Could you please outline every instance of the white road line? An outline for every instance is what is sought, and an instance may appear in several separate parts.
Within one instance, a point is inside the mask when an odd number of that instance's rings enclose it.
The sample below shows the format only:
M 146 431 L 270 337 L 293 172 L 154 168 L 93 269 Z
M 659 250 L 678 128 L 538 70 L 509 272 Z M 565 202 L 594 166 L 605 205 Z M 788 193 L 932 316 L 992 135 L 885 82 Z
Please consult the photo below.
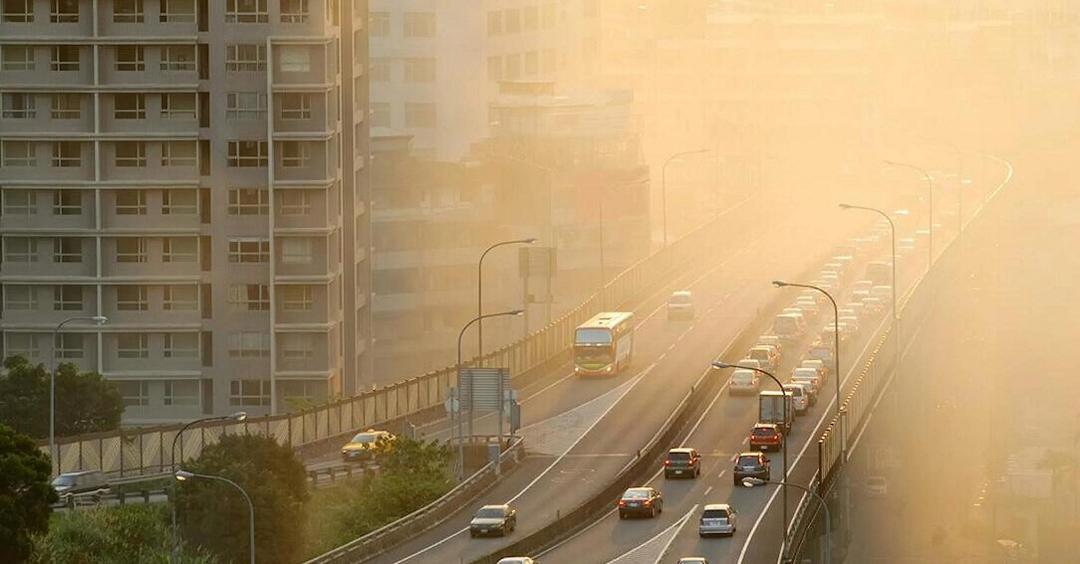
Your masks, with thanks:
M 706 496 L 713 490 L 713 486 L 710 485 L 705 491 L 703 495 Z
M 665 544 L 663 549 L 660 554 L 656 559 L 654 564 L 659 564 L 669 549 L 674 540 L 678 537 L 681 530 L 689 520 L 692 514 L 696 511 L 698 504 L 695 504 L 682 518 L 680 524 L 679 522 L 678 527 Z
M 744 446 L 748 444 L 749 437 L 747 436 L 748 437 L 744 437 L 742 441 L 742 445 L 744 445 Z
M 717 476 L 718 479 L 723 478 L 724 474 L 726 473 L 726 469 L 724 470 L 722 470 Z

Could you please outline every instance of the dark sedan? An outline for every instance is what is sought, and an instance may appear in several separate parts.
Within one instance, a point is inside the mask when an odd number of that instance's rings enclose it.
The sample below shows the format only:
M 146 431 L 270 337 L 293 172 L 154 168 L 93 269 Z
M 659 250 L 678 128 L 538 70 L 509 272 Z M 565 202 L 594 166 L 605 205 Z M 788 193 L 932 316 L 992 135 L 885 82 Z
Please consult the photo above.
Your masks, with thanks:
M 491 535 L 504 536 L 516 529 L 516 510 L 508 505 L 486 505 L 480 508 L 470 523 L 470 535 L 473 537 Z
M 640 516 L 655 517 L 663 511 L 663 501 L 661 492 L 651 487 L 636 487 L 626 490 L 618 503 L 619 517 L 623 519 L 633 516 Z

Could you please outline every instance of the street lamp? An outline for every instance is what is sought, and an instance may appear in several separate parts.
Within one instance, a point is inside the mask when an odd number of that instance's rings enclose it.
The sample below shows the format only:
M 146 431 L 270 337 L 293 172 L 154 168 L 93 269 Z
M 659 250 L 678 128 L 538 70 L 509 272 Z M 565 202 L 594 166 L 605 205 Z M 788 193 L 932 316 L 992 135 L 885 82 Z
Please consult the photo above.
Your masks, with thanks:
M 458 388 L 459 392 L 461 388 L 462 346 L 463 335 L 471 325 L 487 318 L 506 316 L 519 316 L 525 313 L 523 309 L 517 309 L 495 313 L 479 315 L 466 323 L 459 333 L 457 348 L 457 356 L 456 371 L 458 378 Z M 459 403 L 456 429 L 458 437 L 459 471 L 463 477 L 464 466 L 463 468 L 464 456 L 461 409 L 465 406 L 461 405 L 459 393 L 458 397 Z M 469 421 L 468 431 L 471 437 L 473 434 L 473 412 L 472 408 L 474 395 L 474 390 L 470 390 Z M 500 405 L 499 430 L 499 443 L 501 451 L 503 408 L 503 398 L 499 398 Z M 479 351 L 481 356 L 483 351 Z
M 523 239 L 507 240 L 496 243 L 486 248 L 482 253 L 478 262 L 478 287 L 477 314 L 478 318 L 483 316 L 483 279 L 482 268 L 484 259 L 489 252 L 499 247 L 503 246 L 519 244 L 530 245 L 538 241 L 535 237 Z M 483 342 L 482 321 L 478 323 L 478 350 L 477 357 L 479 362 L 482 355 L 483 347 Z
M 899 320 L 899 312 L 897 308 L 897 289 L 896 266 L 897 262 L 896 251 L 896 235 L 894 223 L 889 214 L 882 210 L 874 207 L 855 205 L 842 203 L 838 206 L 844 210 L 854 209 L 868 211 L 876 213 L 886 219 L 890 226 L 892 249 L 892 286 L 891 290 L 892 298 L 892 306 L 894 321 Z
M 181 482 L 191 479 L 204 479 L 220 481 L 229 484 L 240 492 L 247 503 L 249 511 L 249 560 L 250 564 L 255 564 L 256 560 L 255 553 L 255 516 L 254 507 L 250 497 L 244 489 L 237 483 L 227 478 L 220 476 L 203 474 L 199 474 L 183 470 L 177 470 L 174 474 L 176 480 Z
M 837 417 L 839 418 L 840 414 L 841 392 L 841 382 L 840 361 L 839 357 L 840 351 L 840 340 L 838 315 L 838 307 L 836 302 L 832 295 L 824 289 L 814 285 L 798 283 L 791 283 L 774 279 L 772 283 L 776 288 L 795 287 L 813 290 L 818 292 L 826 296 L 832 304 L 834 311 L 834 363 Z
M 694 150 L 680 152 L 673 154 L 666 159 L 662 166 L 662 211 L 663 247 L 666 248 L 668 243 L 667 214 L 666 181 L 666 170 L 668 165 L 674 160 L 681 156 L 685 156 L 711 152 L 710 149 L 698 149 Z
M 788 402 L 787 397 L 788 393 L 781 382 L 770 372 L 760 368 L 727 363 L 719 361 L 713 361 L 711 366 L 715 369 L 723 369 L 727 368 L 751 370 L 769 377 L 776 383 L 782 395 L 783 411 L 783 416 L 785 424 L 789 421 L 788 416 Z M 788 513 L 788 508 L 787 489 L 782 487 L 783 523 L 781 528 L 782 538 L 782 552 L 786 552 L 786 532 Z M 787 452 L 788 440 L 788 434 L 785 429 L 783 436 L 782 450 L 783 470 L 783 481 L 786 485 L 786 480 L 788 472 L 788 456 Z
M 174 436 L 171 447 L 171 463 L 174 469 L 178 466 L 176 451 L 177 441 L 185 430 L 194 425 L 207 422 L 231 420 L 241 422 L 247 418 L 247 413 L 243 411 L 239 411 L 230 415 L 224 416 L 217 416 L 207 417 L 191 421 L 181 427 L 179 431 Z M 173 545 L 172 562 L 179 562 L 179 539 L 177 519 L 177 507 L 175 497 L 175 486 L 170 491 L 172 498 L 171 519 L 172 525 Z
M 80 316 L 67 318 L 60 322 L 53 330 L 53 337 L 50 374 L 50 406 L 49 429 L 49 452 L 56 466 L 57 475 L 60 473 L 60 464 L 58 452 L 56 446 L 55 434 L 56 400 L 57 355 L 56 353 L 59 334 L 64 325 L 75 322 L 92 322 L 100 327 L 109 321 L 107 317 L 98 315 L 99 316 Z
M 809 488 L 803 486 L 795 483 L 789 483 L 785 480 L 781 482 L 763 480 L 758 478 L 751 477 L 747 477 L 742 480 L 742 486 L 749 488 L 759 485 L 778 485 L 795 487 L 805 492 L 817 500 L 823 508 L 823 516 L 825 524 L 825 534 L 826 538 L 824 564 L 830 564 L 832 561 L 832 544 L 831 517 L 827 503 L 823 497 Z
M 927 182 L 929 198 L 928 204 L 928 221 L 929 225 L 928 244 L 928 252 L 929 256 L 928 269 L 932 266 L 934 257 L 933 252 L 933 180 L 928 171 L 921 167 L 911 164 L 885 160 L 884 164 L 897 167 L 907 168 L 919 172 Z

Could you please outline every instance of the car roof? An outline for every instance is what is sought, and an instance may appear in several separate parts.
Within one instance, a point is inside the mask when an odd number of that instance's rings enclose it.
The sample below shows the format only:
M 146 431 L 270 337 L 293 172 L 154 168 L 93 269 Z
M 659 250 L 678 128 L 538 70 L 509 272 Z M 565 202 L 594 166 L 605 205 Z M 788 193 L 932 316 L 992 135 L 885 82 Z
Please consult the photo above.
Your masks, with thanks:
M 756 451 L 743 451 L 745 452 L 738 453 L 738 457 L 747 456 L 752 456 L 759 457 L 764 456 L 764 453 L 763 453 Z
M 704 511 L 711 510 L 721 510 L 719 509 L 727 510 L 731 510 L 731 505 L 726 503 L 717 503 L 715 504 L 706 504 L 703 509 Z
M 58 475 L 57 477 L 64 476 L 70 476 L 75 477 L 79 476 L 95 474 L 99 474 L 101 472 L 98 470 L 83 470 L 81 471 L 76 471 L 63 473 Z
M 480 508 L 481 510 L 486 509 L 508 509 L 510 505 L 504 504 L 493 504 L 489 505 L 485 505 Z
M 678 290 L 680 291 L 676 291 L 672 292 L 672 296 L 691 296 L 693 292 L 686 290 Z
M 669 449 L 669 453 L 681 452 L 684 453 L 690 453 L 694 451 L 694 449 L 693 448 L 685 447 L 680 447 L 678 448 L 673 448 Z
M 775 429 L 778 427 L 777 424 L 773 423 L 769 423 L 757 422 L 754 427 L 757 428 L 766 428 Z M 779 397 L 779 393 L 778 396 L 776 397 Z

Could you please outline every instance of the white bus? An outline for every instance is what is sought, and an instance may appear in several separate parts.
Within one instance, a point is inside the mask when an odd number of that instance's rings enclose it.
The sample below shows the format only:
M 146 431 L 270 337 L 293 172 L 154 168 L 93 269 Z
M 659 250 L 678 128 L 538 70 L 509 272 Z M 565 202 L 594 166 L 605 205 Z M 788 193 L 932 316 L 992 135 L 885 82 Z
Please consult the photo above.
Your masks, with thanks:
M 575 373 L 581 375 L 614 375 L 630 364 L 633 350 L 633 314 L 629 312 L 601 312 L 576 329 L 574 341 L 574 359 Z

